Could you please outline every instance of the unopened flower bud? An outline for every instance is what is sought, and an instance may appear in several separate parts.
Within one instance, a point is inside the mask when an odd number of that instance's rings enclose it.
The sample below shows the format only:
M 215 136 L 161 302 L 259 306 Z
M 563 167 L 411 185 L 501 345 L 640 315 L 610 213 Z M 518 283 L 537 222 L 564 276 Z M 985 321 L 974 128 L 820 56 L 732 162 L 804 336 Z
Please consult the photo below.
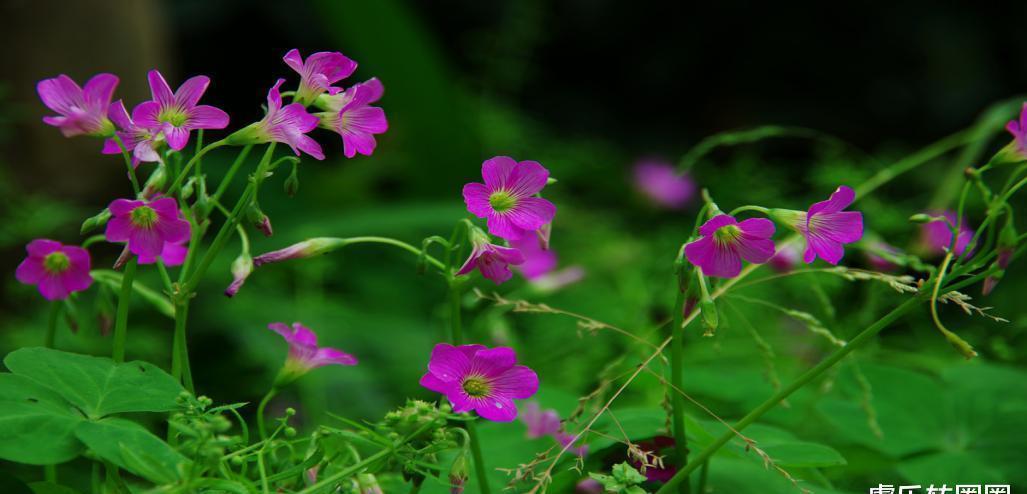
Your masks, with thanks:
M 719 324 L 719 316 L 717 310 L 716 305 L 712 299 L 706 297 L 700 302 L 701 314 L 705 325 L 707 329 L 705 336 L 712 336 L 713 331 L 715 331 Z
M 256 203 L 252 203 L 246 213 L 247 220 L 267 237 L 274 235 L 269 217 L 264 213 Z
M 920 224 L 924 224 L 936 221 L 945 221 L 945 218 L 942 216 L 934 216 L 923 213 L 918 213 L 909 217 L 909 221 L 915 223 Z
M 253 270 L 254 264 L 253 259 L 248 252 L 243 252 L 234 260 L 231 266 L 231 272 L 233 276 L 233 280 L 224 293 L 227 297 L 231 297 L 235 296 Z
M 461 494 L 464 490 L 466 482 L 469 476 L 468 467 L 468 453 L 465 447 L 456 456 L 451 466 L 448 476 L 450 484 L 450 494 Z
M 284 183 L 284 191 L 288 196 L 293 197 L 298 191 L 299 187 L 298 170 L 294 163 L 292 170 L 290 174 L 286 179 Z
M 349 242 L 344 238 L 321 237 L 307 240 L 279 250 L 266 253 L 253 258 L 253 264 L 258 267 L 264 264 L 279 262 L 291 259 L 307 258 L 323 254 L 329 252 L 345 245 Z
M 106 224 L 112 216 L 109 209 L 105 209 L 96 215 L 85 220 L 80 229 L 80 234 L 85 234 L 95 229 L 106 225 Z
M 157 196 L 163 189 L 167 177 L 164 166 L 158 166 L 151 174 L 145 183 L 143 189 L 143 196 L 149 198 Z M 183 187 L 183 195 L 185 192 L 185 187 Z M 188 199 L 188 194 L 183 197 Z M 191 183 L 187 183 L 186 185 L 191 185 Z M 191 194 L 191 186 L 189 192 Z

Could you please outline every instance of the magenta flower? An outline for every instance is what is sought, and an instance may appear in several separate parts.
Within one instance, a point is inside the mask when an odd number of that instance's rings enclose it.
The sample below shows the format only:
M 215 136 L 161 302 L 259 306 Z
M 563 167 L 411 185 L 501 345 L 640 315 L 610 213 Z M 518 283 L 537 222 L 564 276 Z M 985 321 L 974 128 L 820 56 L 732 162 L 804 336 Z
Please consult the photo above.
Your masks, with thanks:
M 83 88 L 66 75 L 62 74 L 55 78 L 45 79 L 37 83 L 37 92 L 44 105 L 61 115 L 44 117 L 43 121 L 49 125 L 58 127 L 65 137 L 71 137 L 79 135 L 88 135 L 101 137 L 111 135 L 114 131 L 114 127 L 107 115 L 114 91 L 119 81 L 117 76 L 105 72 L 91 78 Z
M 297 321 L 290 326 L 279 321 L 268 325 L 269 329 L 281 335 L 289 345 L 289 353 L 281 373 L 276 381 L 277 385 L 283 385 L 315 368 L 328 365 L 339 365 L 350 366 L 357 365 L 358 361 L 355 357 L 340 350 L 328 347 L 318 347 L 317 334 Z
M 1027 155 L 1027 101 L 1023 105 L 1019 119 L 1015 119 L 1008 122 L 1005 128 L 1013 136 L 1015 149 L 1022 157 Z
M 462 345 L 457 347 L 447 344 L 437 344 L 433 349 L 427 372 L 420 380 L 420 384 L 430 390 L 444 394 L 452 404 L 454 412 L 459 413 L 475 410 L 481 417 L 491 421 L 508 422 L 517 418 L 517 409 L 513 399 L 528 399 L 538 391 L 539 379 L 535 372 L 526 366 L 516 365 L 516 355 L 513 349 L 506 347 L 498 347 L 491 349 L 481 345 Z
M 879 241 L 874 241 L 869 245 L 869 249 L 866 252 L 867 261 L 875 271 L 887 272 L 895 270 L 898 266 L 882 254 L 894 256 L 902 255 L 901 250 L 887 243 Z
M 527 428 L 527 437 L 533 439 L 555 434 L 561 430 L 561 422 L 558 414 L 556 410 L 550 409 L 543 411 L 537 402 L 532 401 L 525 404 L 523 412 L 520 418 Z
M 305 258 L 317 256 L 346 245 L 347 241 L 343 238 L 320 237 L 306 240 L 292 245 L 285 248 L 259 255 L 253 258 L 253 264 L 258 267 L 264 264 L 280 262 L 288 260 Z
M 296 100 L 303 104 L 308 105 L 321 94 L 327 91 L 329 95 L 334 95 L 344 90 L 331 85 L 350 76 L 357 69 L 357 63 L 338 52 L 319 52 L 312 54 L 304 61 L 298 49 L 291 49 L 283 58 L 286 64 L 302 76 L 296 95 Z
M 842 185 L 835 190 L 828 200 L 815 203 L 806 212 L 780 209 L 770 210 L 771 216 L 803 235 L 806 240 L 806 247 L 803 257 L 804 262 L 811 263 L 818 257 L 836 266 L 844 254 L 843 244 L 855 242 L 861 239 L 863 234 L 862 213 L 857 211 L 842 211 L 855 200 L 855 192 L 849 187 Z
M 169 147 L 176 151 L 183 149 L 188 143 L 190 132 L 197 129 L 223 129 L 229 124 L 229 116 L 225 112 L 212 106 L 197 104 L 209 85 L 210 79 L 205 76 L 196 76 L 186 80 L 174 94 L 159 71 L 153 69 L 148 75 L 153 100 L 142 103 L 134 109 L 132 117 L 136 124 L 146 128 L 155 133 L 161 131 Z
M 90 274 L 91 261 L 88 252 L 80 247 L 63 245 L 59 242 L 46 239 L 37 239 L 30 242 L 26 247 L 28 255 L 19 265 L 16 270 L 16 277 L 19 282 L 30 285 L 35 285 L 46 300 L 61 300 L 67 298 L 70 293 L 87 290 L 94 280 Z
M 591 478 L 584 478 L 577 483 L 575 487 L 575 494 L 604 494 L 605 489 L 599 481 Z
M 742 259 L 757 264 L 766 262 L 774 255 L 774 244 L 771 239 L 775 230 L 773 222 L 763 218 L 752 218 L 739 222 L 734 218 L 725 214 L 719 214 L 706 222 L 698 229 L 702 238 L 687 244 L 685 250 L 688 261 L 702 269 L 704 275 L 726 278 L 732 278 L 740 273 Z
M 138 264 L 144 265 L 156 263 L 158 259 L 166 266 L 178 266 L 183 264 L 188 253 L 188 248 L 185 244 L 188 239 L 183 239 L 176 242 L 165 242 L 159 256 L 139 255 L 137 259 Z
M 943 216 L 945 220 L 940 219 L 926 223 L 921 226 L 921 233 L 920 242 L 923 248 L 930 254 L 940 254 L 946 252 L 952 244 L 952 230 L 958 222 L 956 213 L 952 211 L 933 211 L 926 213 L 934 216 Z M 964 218 L 959 231 L 954 250 L 955 255 L 962 255 L 974 237 L 975 231 L 968 226 L 968 221 Z M 971 254 L 976 246 L 969 246 Z
M 488 236 L 483 232 L 475 228 L 470 234 L 472 246 L 471 254 L 457 273 L 459 275 L 465 275 L 477 268 L 485 278 L 492 280 L 497 285 L 509 280 L 513 275 L 508 265 L 518 265 L 524 263 L 525 259 L 517 249 L 498 246 L 490 242 Z
M 112 217 L 107 224 L 105 235 L 109 242 L 127 242 L 129 251 L 144 259 L 150 259 L 162 255 L 167 243 L 175 243 L 187 241 L 190 235 L 190 224 L 181 218 L 177 203 L 173 198 L 162 198 L 149 202 L 138 200 L 118 199 L 112 202 L 109 207 Z
M 116 134 L 121 139 L 126 151 L 131 152 L 133 166 L 137 167 L 140 162 L 160 162 L 161 158 L 156 150 L 160 143 L 152 130 L 136 125 L 128 113 L 122 101 L 118 100 L 109 106 L 108 115 L 120 130 Z M 122 150 L 116 139 L 110 138 L 105 140 L 102 154 L 120 154 Z
M 353 158 L 357 153 L 368 156 L 372 154 L 376 146 L 375 134 L 387 132 L 388 124 L 383 108 L 369 105 L 380 99 L 384 90 L 383 86 L 375 77 L 365 82 L 354 85 L 340 94 L 324 98 L 327 112 L 319 113 L 321 127 L 338 133 L 343 141 L 344 153 L 347 158 Z
M 634 179 L 636 188 L 656 205 L 670 209 L 681 209 L 695 194 L 696 186 L 693 180 L 687 175 L 679 175 L 672 164 L 660 160 L 645 160 L 637 163 L 634 168 Z
M 522 275 L 530 281 L 536 280 L 554 271 L 557 265 L 557 254 L 552 250 L 544 249 L 540 239 L 534 236 L 524 236 L 517 240 L 510 241 L 510 246 L 520 252 L 525 261 L 517 266 Z
M 778 249 L 768 262 L 768 265 L 776 271 L 781 273 L 785 273 L 791 271 L 799 261 L 800 256 L 797 248 L 793 244 L 788 244 Z
M 534 161 L 523 161 L 519 163 L 510 157 L 498 156 L 484 162 L 482 166 L 483 183 L 468 183 L 463 188 L 464 199 L 469 211 L 480 218 L 487 218 L 489 233 L 508 240 L 517 240 L 529 233 L 537 231 L 553 220 L 557 208 L 547 200 L 533 196 L 541 191 L 548 181 L 549 173 L 542 165 Z
M 324 155 L 320 146 L 315 140 L 305 134 L 317 127 L 319 118 L 308 113 L 303 105 L 299 103 L 294 103 L 284 106 L 279 89 L 286 79 L 278 79 L 276 83 L 269 91 L 267 97 L 267 113 L 263 119 L 236 132 L 228 137 L 228 142 L 235 144 L 243 144 L 277 142 L 289 145 L 298 157 L 302 151 L 319 160 L 324 160 Z

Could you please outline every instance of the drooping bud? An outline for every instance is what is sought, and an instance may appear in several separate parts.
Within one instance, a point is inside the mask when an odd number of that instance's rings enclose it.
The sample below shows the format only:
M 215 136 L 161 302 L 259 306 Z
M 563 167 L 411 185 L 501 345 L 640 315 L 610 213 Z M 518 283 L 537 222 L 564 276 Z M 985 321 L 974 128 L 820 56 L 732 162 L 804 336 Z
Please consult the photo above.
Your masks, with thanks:
M 247 219 L 254 227 L 260 231 L 267 237 L 274 235 L 269 217 L 262 211 L 258 205 L 254 202 L 248 207 L 246 214 Z
M 248 252 L 243 251 L 234 261 L 231 266 L 231 272 L 233 276 L 233 281 L 224 292 L 227 297 L 233 297 L 243 285 L 248 277 L 253 272 L 254 263 L 253 259 Z
M 298 192 L 299 186 L 298 171 L 298 167 L 294 161 L 290 175 L 286 179 L 284 183 L 284 191 L 288 196 L 293 197 Z
M 719 324 L 719 317 L 716 305 L 713 300 L 708 297 L 704 297 L 700 303 L 701 313 L 706 330 L 703 336 L 712 336 Z
M 264 264 L 279 262 L 291 259 L 307 258 L 323 254 L 344 246 L 348 243 L 348 239 L 343 238 L 323 237 L 306 240 L 282 249 L 262 254 L 253 258 L 253 263 L 256 268 Z
M 111 212 L 106 208 L 99 213 L 85 220 L 80 229 L 80 234 L 85 234 L 97 228 L 105 226 L 106 224 L 112 216 Z
M 377 479 L 373 474 L 365 473 L 357 474 L 356 482 L 358 487 L 358 494 L 384 494 L 378 483 Z
M 453 462 L 449 471 L 448 477 L 450 484 L 450 494 L 462 494 L 469 476 L 468 462 L 468 452 L 466 446 L 458 453 Z

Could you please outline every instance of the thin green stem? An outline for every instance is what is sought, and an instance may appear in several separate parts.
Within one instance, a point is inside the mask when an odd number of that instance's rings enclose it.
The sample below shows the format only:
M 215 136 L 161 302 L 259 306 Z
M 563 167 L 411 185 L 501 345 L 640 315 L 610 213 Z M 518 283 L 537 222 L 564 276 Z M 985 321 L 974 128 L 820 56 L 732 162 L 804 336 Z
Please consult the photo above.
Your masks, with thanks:
M 113 138 L 118 145 L 124 160 L 129 178 L 136 198 L 140 195 L 141 191 L 137 177 L 135 172 L 135 168 L 132 163 L 132 159 L 121 138 L 117 133 L 114 133 Z
M 176 177 L 168 189 L 167 195 L 172 197 L 176 195 L 179 189 L 183 184 L 191 169 L 206 153 L 228 144 L 225 140 L 220 140 L 212 143 L 201 149 L 195 153 L 182 170 L 178 172 Z
M 681 483 L 686 480 L 690 473 L 700 467 L 707 461 L 725 444 L 737 435 L 741 430 L 750 425 L 781 402 L 840 361 L 850 353 L 872 339 L 878 333 L 897 319 L 923 301 L 921 297 L 915 297 L 903 303 L 855 336 L 845 346 L 841 347 L 786 387 L 782 389 L 750 412 L 733 426 L 731 430 L 720 436 L 712 443 L 697 454 L 666 483 L 658 490 L 656 494 L 669 494 Z
M 444 273 L 446 272 L 446 267 L 444 263 L 422 251 L 422 250 L 410 244 L 399 240 L 386 237 L 370 236 L 363 236 L 359 237 L 353 237 L 343 238 L 343 246 L 362 243 L 376 243 L 390 245 L 400 248 L 418 256 L 423 256 L 426 261 Z
M 55 301 L 51 303 L 51 309 L 49 314 L 47 330 L 44 337 L 44 348 L 55 348 L 55 339 L 61 308 L 61 302 Z
M 135 274 L 136 274 L 137 262 L 136 258 L 132 256 L 125 266 L 120 289 L 114 329 L 112 358 L 116 362 L 124 362 L 125 348 L 127 336 L 127 328 L 128 312 L 132 293 Z
M 670 328 L 671 348 L 671 373 L 670 380 L 673 387 L 679 390 L 683 389 L 684 333 L 682 326 L 684 315 L 684 307 L 687 295 L 687 284 L 682 255 L 684 250 L 683 245 L 674 261 L 675 281 L 675 298 L 672 315 L 673 323 Z M 687 439 L 684 418 L 685 401 L 682 395 L 677 393 L 672 393 L 671 397 L 673 434 L 675 442 L 675 451 L 679 466 L 687 463 L 688 454 Z M 683 482 L 679 489 L 680 493 L 687 494 L 691 485 L 687 482 Z
M 46 482 L 57 483 L 57 469 L 56 465 L 51 464 L 44 466 L 44 478 Z
M 969 130 L 963 130 L 937 141 L 915 153 L 904 158 L 880 170 L 869 179 L 865 181 L 855 189 L 857 197 L 863 197 L 902 174 L 912 170 L 936 158 L 973 140 L 975 135 Z
M 272 387 L 265 395 L 260 402 L 257 409 L 256 416 L 258 432 L 261 440 L 267 440 L 267 433 L 265 427 L 264 413 L 267 405 L 276 395 L 278 390 L 277 387 Z
M 470 444 L 475 470 L 479 485 L 479 492 L 482 494 L 490 494 L 490 487 L 488 481 L 487 470 L 484 463 L 478 434 L 477 434 L 475 421 L 471 420 L 465 424 L 470 440 Z
M 463 340 L 461 318 L 461 291 L 460 282 L 451 277 L 449 281 L 450 313 L 450 336 L 452 345 L 460 345 Z M 487 470 L 485 466 L 479 440 L 473 420 L 464 423 L 469 437 L 474 466 L 479 485 L 479 493 L 484 494 L 490 494 L 490 488 L 488 482 Z
M 734 209 L 729 213 L 730 216 L 734 216 L 742 212 L 747 211 L 755 211 L 764 214 L 764 215 L 769 214 L 769 209 L 764 207 L 752 205 L 744 205 L 746 206 L 741 206 Z
M 698 494 L 702 494 L 705 492 L 707 483 L 710 460 L 706 460 L 702 465 L 700 472 L 700 474 L 697 492 Z
M 175 322 L 172 349 L 172 375 L 176 380 L 180 382 L 191 392 L 195 392 L 192 380 L 190 362 L 189 362 L 186 332 L 189 304 L 188 299 L 175 301 Z
M 230 166 L 224 177 L 221 180 L 216 190 L 211 198 L 213 201 L 217 202 L 230 184 L 236 173 L 247 157 L 253 146 L 252 144 L 243 147 L 239 154 Z

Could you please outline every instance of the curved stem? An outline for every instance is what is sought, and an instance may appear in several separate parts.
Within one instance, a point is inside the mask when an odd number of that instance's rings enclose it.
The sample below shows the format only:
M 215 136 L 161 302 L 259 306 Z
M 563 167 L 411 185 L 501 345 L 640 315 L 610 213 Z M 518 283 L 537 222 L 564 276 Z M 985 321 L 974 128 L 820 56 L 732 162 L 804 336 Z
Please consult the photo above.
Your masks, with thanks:
M 387 237 L 369 236 L 362 236 L 360 237 L 353 237 L 343 238 L 342 246 L 353 244 L 366 243 L 376 243 L 390 245 L 400 248 L 418 256 L 423 256 L 426 261 L 444 273 L 446 272 L 446 267 L 444 263 L 422 251 L 423 250 L 405 242 Z
M 908 300 L 862 331 L 844 346 L 838 349 L 814 367 L 805 372 L 796 380 L 775 394 L 750 412 L 733 426 L 733 430 L 729 430 L 700 452 L 657 491 L 657 494 L 670 494 L 674 488 L 686 480 L 690 473 L 700 467 L 714 455 L 722 446 L 735 437 L 737 432 L 750 425 L 793 393 L 807 384 L 837 363 L 854 350 L 867 342 L 882 330 L 922 301 L 919 296 Z
M 49 315 L 47 330 L 44 339 L 44 348 L 54 348 L 56 331 L 58 324 L 59 316 L 61 308 L 61 302 L 55 301 L 51 303 L 51 309 Z
M 169 196 L 175 196 L 182 185 L 192 167 L 208 152 L 228 144 L 225 140 L 219 140 L 210 144 L 196 152 L 193 157 L 189 160 L 185 166 L 177 175 L 173 183 L 169 186 L 167 194 Z
M 730 216 L 734 216 L 741 212 L 748 211 L 755 211 L 764 214 L 769 214 L 769 209 L 764 207 L 752 205 L 744 205 L 746 206 L 741 206 L 734 209 L 729 213 Z
M 277 387 L 272 387 L 259 403 L 256 414 L 258 432 L 261 440 L 267 440 L 267 435 L 265 427 L 264 416 L 265 409 L 267 405 L 274 396 L 276 396 L 278 390 Z
M 119 363 L 124 361 L 126 340 L 127 338 L 127 327 L 128 311 L 131 298 L 137 263 L 136 257 L 132 256 L 125 266 L 120 290 L 113 337 L 113 346 L 112 357 L 114 361 Z

